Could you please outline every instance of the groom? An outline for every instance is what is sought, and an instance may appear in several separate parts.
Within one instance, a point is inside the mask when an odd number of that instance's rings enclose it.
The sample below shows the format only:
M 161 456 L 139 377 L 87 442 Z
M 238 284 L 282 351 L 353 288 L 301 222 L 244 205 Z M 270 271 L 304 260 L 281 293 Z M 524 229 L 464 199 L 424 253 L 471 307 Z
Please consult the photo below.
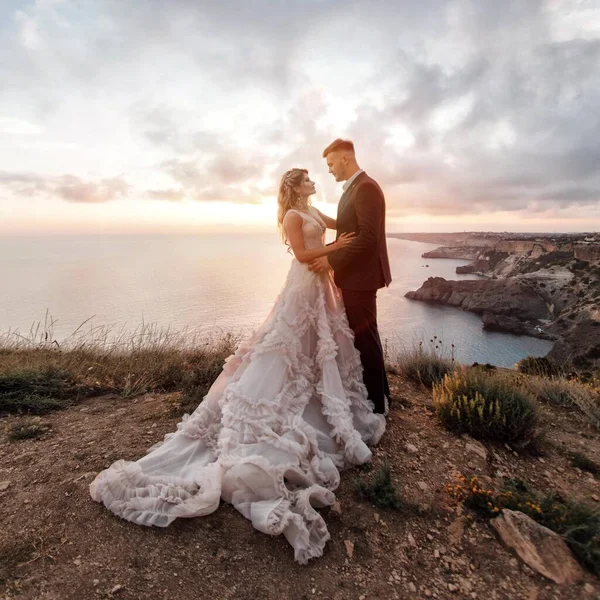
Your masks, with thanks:
M 338 205 L 337 216 L 337 237 L 346 232 L 353 232 L 357 235 L 349 245 L 328 255 L 314 260 L 308 265 L 311 271 L 333 270 L 335 283 L 341 290 L 349 324 L 355 335 L 355 346 L 360 353 L 364 380 L 369 399 L 374 403 L 374 412 L 384 414 L 388 411 L 389 387 L 384 365 L 383 349 L 378 331 L 376 312 L 376 299 L 377 289 L 390 285 L 391 279 L 385 236 L 385 202 L 383 193 L 379 185 L 360 168 L 356 160 L 353 142 L 336 138 L 323 152 L 330 172 L 338 182 L 345 181 L 343 193 Z

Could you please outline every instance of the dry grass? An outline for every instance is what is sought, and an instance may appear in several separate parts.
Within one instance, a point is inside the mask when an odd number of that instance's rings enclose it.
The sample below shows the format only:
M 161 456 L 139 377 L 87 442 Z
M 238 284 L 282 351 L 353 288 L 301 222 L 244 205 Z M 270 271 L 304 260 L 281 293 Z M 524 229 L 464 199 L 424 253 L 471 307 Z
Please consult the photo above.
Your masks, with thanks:
M 435 336 L 426 344 L 422 341 L 417 343 L 412 348 L 399 351 L 389 359 L 394 373 L 399 374 L 412 381 L 431 389 L 434 384 L 441 382 L 446 374 L 450 374 L 459 366 L 454 360 L 453 354 L 454 346 L 452 345 L 450 358 L 446 357 L 446 353 L 441 340 Z
M 549 404 L 576 408 L 586 415 L 595 427 L 600 430 L 600 393 L 593 385 L 563 378 L 554 378 L 536 377 L 530 376 L 526 382 L 526 386 L 539 401 Z
M 80 398 L 103 393 L 113 393 L 128 397 L 150 392 L 167 392 L 180 390 L 197 405 L 221 370 L 225 358 L 235 350 L 238 338 L 231 334 L 206 334 L 187 330 L 177 331 L 161 328 L 151 324 L 143 324 L 132 332 L 116 331 L 107 326 L 85 328 L 85 323 L 60 343 L 53 335 L 53 321 L 47 319 L 34 325 L 26 337 L 17 332 L 8 332 L 0 336 L 0 412 L 23 412 L 39 414 L 74 403 Z

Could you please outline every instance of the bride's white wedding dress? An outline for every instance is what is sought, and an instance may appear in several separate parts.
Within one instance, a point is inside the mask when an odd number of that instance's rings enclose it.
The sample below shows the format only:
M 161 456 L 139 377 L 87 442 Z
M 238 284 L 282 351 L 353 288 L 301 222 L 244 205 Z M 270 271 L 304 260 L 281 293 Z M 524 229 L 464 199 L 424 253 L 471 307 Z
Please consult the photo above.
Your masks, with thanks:
M 90 486 L 91 496 L 118 516 L 138 524 L 167 527 L 175 518 L 207 515 L 216 510 L 221 499 L 233 505 L 261 532 L 274 535 L 283 533 L 294 549 L 296 560 L 305 564 L 309 558 L 320 556 L 329 537 L 325 522 L 315 508 L 331 505 L 340 480 L 339 469 L 367 462 L 372 454 L 366 444 L 377 444 L 385 429 L 384 415 L 375 414 L 362 379 L 362 368 L 348 324 L 340 294 L 329 274 L 315 274 L 294 258 L 284 287 L 263 326 L 227 360 L 222 371 L 197 409 L 179 423 L 176 431 L 151 448 L 147 455 L 135 462 L 119 460 L 98 475 Z M 316 211 L 295 211 L 302 216 L 305 248 L 323 247 L 325 226 Z

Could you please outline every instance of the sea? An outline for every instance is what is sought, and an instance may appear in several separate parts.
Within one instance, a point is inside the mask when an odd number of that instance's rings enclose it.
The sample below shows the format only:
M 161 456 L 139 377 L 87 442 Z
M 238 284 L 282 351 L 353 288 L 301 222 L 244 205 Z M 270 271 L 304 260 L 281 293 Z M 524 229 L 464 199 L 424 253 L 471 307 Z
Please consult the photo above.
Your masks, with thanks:
M 76 331 L 111 331 L 122 335 L 146 327 L 203 336 L 224 332 L 246 337 L 265 319 L 284 283 L 292 258 L 274 232 L 183 235 L 129 235 L 0 237 L 0 335 L 31 337 L 32 330 L 51 327 L 51 337 L 60 344 Z M 404 298 L 407 291 L 417 289 L 428 277 L 439 276 L 448 279 L 474 279 L 476 275 L 456 275 L 455 268 L 469 261 L 446 259 L 424 259 L 421 254 L 436 247 L 432 244 L 387 238 L 393 283 L 378 293 L 378 319 L 382 340 L 389 354 L 409 350 L 419 344 L 467 364 L 478 362 L 510 367 L 525 356 L 543 356 L 551 349 L 551 341 L 483 330 L 479 316 L 455 308 L 429 305 Z

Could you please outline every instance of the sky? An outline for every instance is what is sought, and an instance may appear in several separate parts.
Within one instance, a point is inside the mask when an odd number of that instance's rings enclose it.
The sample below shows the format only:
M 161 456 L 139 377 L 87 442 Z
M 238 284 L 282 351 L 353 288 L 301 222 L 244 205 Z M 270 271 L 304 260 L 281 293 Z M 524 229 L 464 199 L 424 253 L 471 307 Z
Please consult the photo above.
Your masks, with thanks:
M 314 205 L 333 216 L 342 190 L 327 171 L 322 151 L 337 136 L 353 139 L 360 165 L 381 184 L 386 198 L 388 231 L 600 231 L 600 0 L 416 0 L 412 1 L 244 0 L 144 0 L 2 0 L 0 7 L 0 235 L 233 231 L 269 231 L 275 229 L 277 184 L 283 172 L 295 166 L 308 168 L 318 187 Z

